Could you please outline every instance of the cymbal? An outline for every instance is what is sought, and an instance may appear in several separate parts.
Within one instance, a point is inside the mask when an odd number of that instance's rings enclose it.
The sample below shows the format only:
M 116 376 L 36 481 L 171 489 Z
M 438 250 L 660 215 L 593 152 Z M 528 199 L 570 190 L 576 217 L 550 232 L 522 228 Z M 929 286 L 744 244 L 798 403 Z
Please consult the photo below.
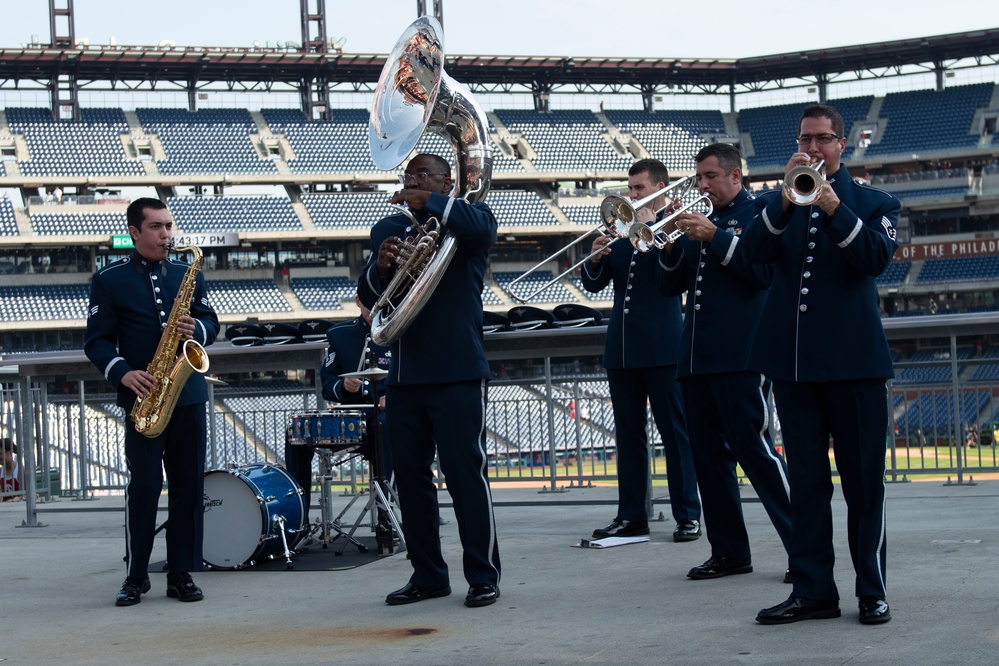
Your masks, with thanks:
M 340 377 L 344 378 L 348 378 L 352 377 L 357 378 L 365 378 L 377 381 L 384 379 L 389 375 L 388 370 L 375 367 L 360 371 L 341 374 Z

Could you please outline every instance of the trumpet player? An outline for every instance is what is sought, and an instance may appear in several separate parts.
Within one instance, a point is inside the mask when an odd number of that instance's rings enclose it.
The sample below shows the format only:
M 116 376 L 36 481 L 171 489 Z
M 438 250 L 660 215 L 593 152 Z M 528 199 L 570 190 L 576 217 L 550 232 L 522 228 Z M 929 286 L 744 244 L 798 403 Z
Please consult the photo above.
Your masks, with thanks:
M 141 198 L 130 203 L 125 215 L 135 249 L 131 256 L 106 266 L 92 277 L 85 344 L 86 356 L 117 390 L 117 405 L 125 409 L 125 454 L 129 475 L 126 491 L 126 548 L 127 576 L 116 597 L 116 606 L 130 606 L 141 602 L 141 595 L 150 589 L 148 566 L 154 540 L 156 515 L 166 469 L 169 492 L 167 543 L 167 596 L 184 601 L 199 601 L 204 595 L 189 573 L 202 570 L 203 491 L 207 425 L 205 404 L 208 397 L 204 375 L 194 372 L 183 386 L 165 432 L 151 439 L 137 431 L 128 414 L 138 396 L 148 396 L 156 384 L 156 377 L 146 371 L 163 336 L 188 265 L 169 258 L 174 223 L 166 204 L 156 198 Z M 177 318 L 176 327 L 181 337 L 208 346 L 215 340 L 221 327 L 207 296 L 204 275 L 198 272 L 189 315 Z
M 616 515 L 610 524 L 593 532 L 593 538 L 642 536 L 650 533 L 648 522 L 649 472 L 647 409 L 649 404 L 662 439 L 666 460 L 672 513 L 675 521 L 673 539 L 679 543 L 699 539 L 701 505 L 698 497 L 696 477 L 679 390 L 675 382 L 677 349 L 681 325 L 679 297 L 663 295 L 655 285 L 656 251 L 641 253 L 628 242 L 611 243 L 612 237 L 604 235 L 594 240 L 590 253 L 600 253 L 584 264 L 581 277 L 584 288 L 596 294 L 612 282 L 614 289 L 614 303 L 608 325 L 603 363 L 607 373 L 615 423 L 619 497 Z M 629 195 L 633 201 L 646 198 L 665 188 L 669 180 L 667 168 L 658 160 L 644 159 L 636 162 L 629 171 Z M 665 211 L 666 201 L 663 195 L 636 211 L 634 224 L 649 224 L 657 220 L 656 210 Z
M 771 266 L 750 264 L 741 234 L 753 217 L 755 197 L 742 187 L 742 157 L 737 147 L 719 142 L 702 148 L 695 157 L 697 182 L 700 192 L 710 198 L 713 209 L 710 218 L 694 210 L 681 214 L 674 222 L 684 234 L 676 243 L 664 245 L 656 272 L 657 284 L 666 295 L 687 294 L 676 375 L 682 391 L 703 508 L 705 532 L 711 548 L 709 560 L 689 570 L 687 577 L 700 580 L 753 572 L 751 549 L 743 515 L 736 465 L 740 465 L 751 482 L 787 550 L 790 544 L 791 528 L 788 478 L 785 460 L 776 452 L 770 433 L 768 398 L 771 384 L 768 376 L 747 370 L 749 353 L 772 276 Z
M 881 624 L 891 619 L 886 593 L 885 453 L 888 418 L 886 379 L 893 377 L 892 361 L 882 324 L 875 278 L 887 268 L 897 247 L 895 226 L 901 205 L 889 194 L 854 181 L 840 160 L 846 145 L 843 117 L 831 106 L 813 105 L 804 108 L 797 130 L 797 151 L 790 156 L 785 172 L 822 158 L 827 172 L 812 203 L 795 203 L 799 193 L 786 190 L 760 195 L 756 215 L 743 236 L 752 261 L 773 266 L 774 276 L 750 359 L 750 367 L 771 376 L 790 474 L 792 534 L 789 558 L 793 590 L 788 600 L 759 612 L 757 621 L 768 625 L 840 616 L 839 593 L 833 575 L 834 554 L 831 502 L 833 491 L 829 457 L 830 437 L 848 513 L 847 530 L 861 624 Z

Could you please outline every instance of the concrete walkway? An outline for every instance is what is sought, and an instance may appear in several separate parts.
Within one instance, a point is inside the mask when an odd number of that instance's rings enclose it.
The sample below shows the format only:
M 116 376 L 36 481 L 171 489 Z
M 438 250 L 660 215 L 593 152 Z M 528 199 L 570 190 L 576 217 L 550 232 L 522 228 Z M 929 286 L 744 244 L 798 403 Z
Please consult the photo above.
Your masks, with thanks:
M 760 626 L 753 620 L 758 610 L 786 599 L 792 587 L 781 583 L 787 560 L 761 505 L 747 487 L 744 506 L 754 550 L 754 573 L 711 581 L 689 581 L 685 571 L 709 557 L 707 540 L 675 545 L 671 540 L 672 520 L 654 523 L 651 543 L 595 551 L 569 547 L 613 517 L 616 488 L 606 487 L 539 494 L 540 487 L 494 489 L 503 566 L 502 597 L 494 607 L 465 609 L 460 549 L 450 508 L 444 509 L 443 543 L 452 572 L 453 596 L 400 607 L 385 606 L 384 595 L 407 581 L 411 568 L 403 553 L 384 557 L 368 565 L 345 571 L 204 572 L 194 576 L 207 595 L 203 602 L 185 604 L 166 598 L 164 575 L 153 574 L 153 589 L 137 607 L 116 608 L 112 600 L 123 578 L 123 499 L 113 497 L 78 503 L 68 499 L 39 505 L 39 519 L 46 527 L 23 528 L 24 503 L 0 504 L 0 553 L 4 574 L 0 616 L 4 631 L 0 659 L 13 664 L 545 664 L 987 664 L 999 661 L 999 480 L 973 486 L 947 486 L 935 481 L 888 485 L 889 594 L 894 620 L 883 626 L 861 626 L 857 621 L 852 572 L 843 528 L 846 510 L 840 495 L 835 498 L 837 569 L 844 617 L 782 626 Z M 158 536 L 153 561 L 165 558 L 164 536 Z M 669 505 L 660 501 L 655 508 L 669 516 Z

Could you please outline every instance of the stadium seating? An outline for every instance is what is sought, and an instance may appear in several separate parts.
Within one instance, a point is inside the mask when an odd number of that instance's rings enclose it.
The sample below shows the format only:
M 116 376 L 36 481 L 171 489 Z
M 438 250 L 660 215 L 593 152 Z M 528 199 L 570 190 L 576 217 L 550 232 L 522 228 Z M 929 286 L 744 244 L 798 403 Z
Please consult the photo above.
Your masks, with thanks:
M 895 420 L 897 424 L 904 433 L 915 433 L 918 427 L 927 436 L 947 436 L 954 428 L 954 401 L 951 393 L 933 393 L 920 394 L 916 399 L 908 403 L 901 417 Z M 959 410 L 962 428 L 966 424 L 978 422 L 980 413 L 989 404 L 991 397 L 988 391 L 967 391 L 960 394 Z
M 972 148 L 978 145 L 979 135 L 971 132 L 971 123 L 977 109 L 988 107 L 995 86 L 989 82 L 939 90 L 923 90 L 889 93 L 885 98 L 879 115 L 889 120 L 879 142 L 867 148 L 865 157 Z
M 127 224 L 125 212 L 120 212 L 74 213 L 36 213 L 31 215 L 32 228 L 37 235 L 100 235 L 104 236 L 127 233 Z
M 893 261 L 881 275 L 876 278 L 876 283 L 879 288 L 897 286 L 904 282 L 912 264 L 912 261 Z
M 966 257 L 926 260 L 916 278 L 917 284 L 962 282 L 966 281 L 999 280 L 999 255 Z
M 383 191 L 378 193 L 332 194 L 310 194 L 302 197 L 302 201 L 317 228 L 323 230 L 335 230 L 368 229 L 381 218 L 397 213 L 387 202 L 389 195 Z
M 451 163 L 453 176 L 457 178 L 457 172 L 455 168 L 454 149 L 444 137 L 433 133 L 425 133 L 418 142 L 415 151 L 421 153 L 430 153 L 442 156 Z M 492 173 L 508 173 L 525 171 L 523 165 L 516 159 L 506 155 L 490 140 L 492 147 Z M 488 128 L 491 134 L 495 134 L 495 128 L 490 121 Z
M 343 310 L 342 301 L 353 302 L 357 289 L 357 282 L 346 277 L 313 278 L 291 278 L 291 289 L 307 310 Z
M 942 365 L 924 367 L 896 368 L 894 384 L 949 384 L 952 380 L 951 364 Z M 906 361 L 911 362 L 941 361 L 950 359 L 949 353 L 940 350 L 924 349 L 913 353 Z M 972 355 L 971 347 L 962 347 L 957 350 L 957 361 L 968 361 Z M 959 364 L 959 371 L 965 365 Z
M 211 280 L 206 284 L 213 307 L 219 315 L 255 313 L 268 313 L 289 312 L 293 309 L 272 280 Z
M 539 303 L 557 303 L 578 302 L 578 298 L 571 293 L 562 283 L 558 282 L 546 288 L 536 297 L 532 301 Z M 555 277 L 551 271 L 538 271 L 517 284 L 517 292 L 522 295 L 530 293 Z M 509 284 L 522 274 L 514 272 L 495 272 L 493 276 L 497 284 L 504 292 L 509 293 Z
M 80 320 L 85 319 L 89 295 L 89 286 L 85 284 L 47 285 L 42 284 L 19 286 L 0 286 L 0 320 L 11 321 Z
M 585 289 L 580 278 L 574 276 L 570 278 L 570 282 L 590 301 L 609 302 L 613 302 L 614 296 L 614 290 L 613 283 L 609 283 L 606 287 L 599 292 L 594 294 Z M 619 242 L 627 242 L 623 240 Z
M 491 191 L 486 200 L 494 214 L 500 226 L 540 226 L 557 225 L 558 221 L 542 199 L 536 194 L 532 192 L 506 190 L 498 191 Z
M 737 122 L 741 132 L 750 134 L 754 153 L 746 157 L 747 164 L 751 172 L 754 167 L 783 167 L 797 147 L 795 138 L 797 123 L 807 103 L 794 104 L 742 109 L 739 113 Z M 873 101 L 872 95 L 828 101 L 843 115 L 845 126 L 845 135 L 849 136 L 854 121 L 863 120 L 867 115 Z M 843 160 L 850 160 L 854 148 L 849 143 L 843 154 Z
M 303 227 L 288 199 L 279 197 L 249 196 L 245 197 L 228 196 L 224 197 L 175 197 L 167 200 L 178 229 L 181 233 L 215 233 L 229 231 L 301 231 Z
M 987 364 L 977 365 L 971 375 L 968 381 L 975 382 L 987 382 L 994 383 L 999 381 L 999 363 Z M 999 359 L 999 348 L 994 347 L 987 350 L 982 354 L 981 359 Z
M 496 110 L 495 114 L 510 131 L 523 135 L 538 155 L 531 163 L 539 171 L 559 172 L 588 170 L 607 171 L 626 171 L 634 161 L 630 156 L 619 155 L 604 138 L 608 131 L 592 112 L 585 110 L 563 110 L 544 113 L 528 110 Z
M 331 121 L 307 119 L 298 109 L 263 109 L 262 113 L 273 133 L 285 135 L 296 157 L 286 160 L 293 173 L 376 173 L 380 171 L 371 160 L 368 135 L 369 113 L 368 109 L 335 109 Z M 453 163 L 453 149 L 443 138 L 429 133 L 421 139 L 417 146 L 418 151 L 439 154 Z M 523 167 L 517 160 L 507 156 L 494 145 L 493 149 L 493 172 L 524 171 Z M 490 127 L 491 133 L 495 133 L 495 128 Z
M 365 109 L 335 109 L 329 121 L 307 119 L 301 111 L 292 109 L 263 109 L 261 112 L 273 133 L 285 135 L 296 157 L 286 160 L 293 173 L 374 173 L 380 171 L 371 160 L 368 145 L 368 128 L 369 112 Z
M 137 108 L 136 113 L 144 130 L 158 136 L 166 155 L 165 159 L 156 162 L 159 172 L 166 175 L 219 174 L 277 174 L 276 168 L 272 162 L 261 157 L 248 136 L 259 131 L 249 112 L 244 109 L 204 109 L 193 112 L 182 109 Z
M 903 206 L 907 205 L 918 200 L 949 197 L 947 198 L 963 198 L 967 194 L 969 190 L 967 186 L 954 186 L 950 187 L 926 188 L 899 190 L 893 190 L 889 193 L 899 199 Z
M 702 138 L 704 134 L 724 134 L 725 126 L 722 114 L 718 111 L 693 111 L 671 110 L 652 113 L 630 110 L 609 110 L 604 113 L 610 121 L 621 130 L 634 136 L 648 152 L 650 157 L 663 161 L 670 171 L 688 171 L 694 169 L 694 155 L 709 142 Z
M 0 235 L 7 236 L 13 236 L 20 235 L 13 204 L 7 197 L 0 199 Z
M 31 158 L 17 163 L 22 175 L 28 177 L 73 176 L 118 176 L 145 175 L 145 170 L 140 162 L 128 159 L 121 135 L 129 133 L 129 125 L 122 110 L 114 108 L 82 108 L 80 121 L 53 120 L 49 110 L 42 108 L 7 108 L 6 112 L 12 133 L 23 135 Z
M 599 210 L 599 206 L 595 205 L 560 205 L 561 209 L 568 219 L 570 223 L 586 226 L 591 228 L 600 224 Z

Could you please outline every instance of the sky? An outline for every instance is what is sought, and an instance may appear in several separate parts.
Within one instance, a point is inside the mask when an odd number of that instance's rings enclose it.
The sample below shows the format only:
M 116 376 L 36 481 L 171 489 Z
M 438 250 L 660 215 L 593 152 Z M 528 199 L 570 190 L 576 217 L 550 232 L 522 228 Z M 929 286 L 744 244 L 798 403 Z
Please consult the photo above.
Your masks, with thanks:
M 457 55 L 544 55 L 586 57 L 737 58 L 888 41 L 999 27 L 999 17 L 986 22 L 983 0 L 951 0 L 933 5 L 909 1 L 823 0 L 773 2 L 720 0 L 713 2 L 669 2 L 665 0 L 631 0 L 620 5 L 596 0 L 443 0 L 446 53 Z M 243 46 L 301 40 L 300 0 L 74 0 L 76 38 L 87 38 L 92 45 L 110 43 L 112 36 L 118 45 L 154 45 L 170 38 L 178 45 Z M 380 0 L 376 3 L 341 0 L 325 0 L 328 36 L 345 39 L 344 50 L 349 53 L 386 54 L 416 14 L 417 0 Z M 0 25 L 0 48 L 17 48 L 36 35 L 42 44 L 50 40 L 47 0 L 0 0 L 0 4 L 18 5 L 16 12 L 7 11 Z

